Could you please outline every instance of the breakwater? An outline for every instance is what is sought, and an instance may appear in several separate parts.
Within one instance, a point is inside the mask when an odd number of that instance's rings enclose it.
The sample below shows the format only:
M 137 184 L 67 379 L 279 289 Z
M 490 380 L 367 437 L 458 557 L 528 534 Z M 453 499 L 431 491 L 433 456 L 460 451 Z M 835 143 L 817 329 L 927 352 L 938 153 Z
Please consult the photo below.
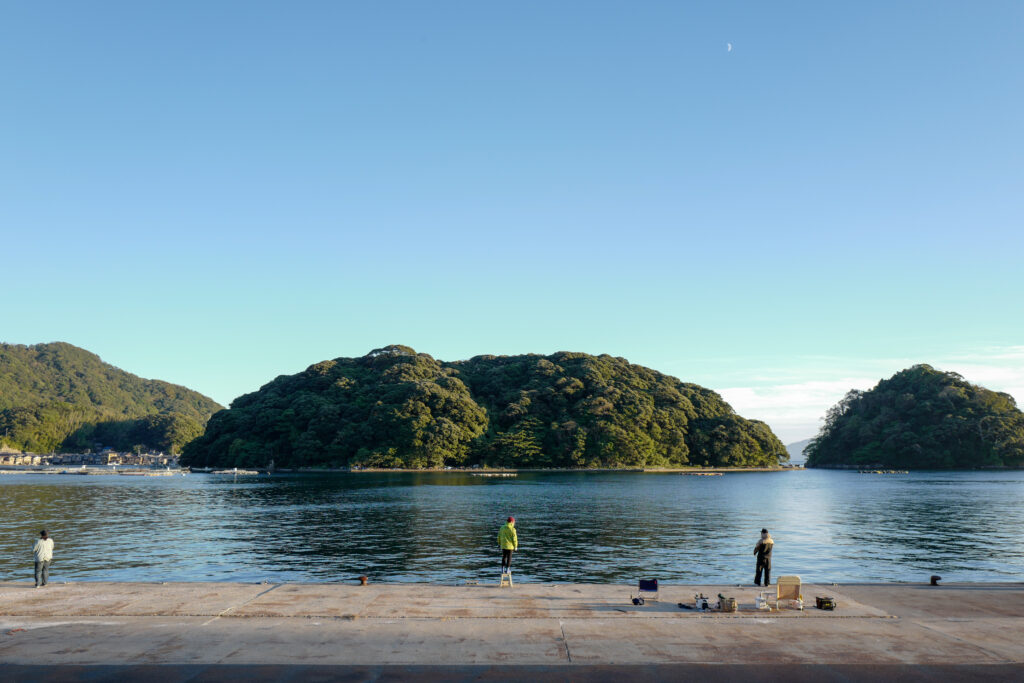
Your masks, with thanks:
M 1024 584 L 894 585 L 803 585 L 804 597 L 827 594 L 839 603 L 835 611 L 785 609 L 768 613 L 752 609 L 758 588 L 729 585 L 661 585 L 660 599 L 637 607 L 628 600 L 636 585 L 520 584 L 511 589 L 488 586 L 251 584 L 200 583 L 178 584 L 126 583 L 60 584 L 34 591 L 29 583 L 0 583 L 0 620 L 7 635 L 0 642 L 0 661 L 9 666 L 127 666 L 143 664 L 228 666 L 285 665 L 315 662 L 321 665 L 542 666 L 556 667 L 677 665 L 756 666 L 761 674 L 774 665 L 782 675 L 803 666 L 862 667 L 865 675 L 885 666 L 906 676 L 928 666 L 952 674 L 967 666 L 1018 674 L 1024 655 Z M 734 595 L 740 605 L 736 613 L 701 613 L 677 607 L 698 593 Z

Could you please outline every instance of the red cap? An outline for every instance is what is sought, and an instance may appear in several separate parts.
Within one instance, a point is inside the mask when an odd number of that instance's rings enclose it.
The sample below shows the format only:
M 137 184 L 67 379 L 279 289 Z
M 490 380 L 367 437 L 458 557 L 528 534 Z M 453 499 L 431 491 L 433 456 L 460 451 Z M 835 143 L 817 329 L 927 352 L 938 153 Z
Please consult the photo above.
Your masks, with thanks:
M 509 516 L 507 520 L 508 522 L 513 523 L 515 522 L 515 518 L 513 516 Z

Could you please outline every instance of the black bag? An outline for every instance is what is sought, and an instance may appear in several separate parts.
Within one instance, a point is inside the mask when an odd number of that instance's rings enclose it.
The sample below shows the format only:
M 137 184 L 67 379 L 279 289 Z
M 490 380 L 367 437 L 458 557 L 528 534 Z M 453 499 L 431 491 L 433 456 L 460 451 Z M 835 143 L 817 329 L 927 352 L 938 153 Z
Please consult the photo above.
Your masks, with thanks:
M 815 600 L 816 606 L 819 609 L 832 611 L 835 610 L 837 605 L 835 599 L 831 597 L 824 597 L 816 596 Z

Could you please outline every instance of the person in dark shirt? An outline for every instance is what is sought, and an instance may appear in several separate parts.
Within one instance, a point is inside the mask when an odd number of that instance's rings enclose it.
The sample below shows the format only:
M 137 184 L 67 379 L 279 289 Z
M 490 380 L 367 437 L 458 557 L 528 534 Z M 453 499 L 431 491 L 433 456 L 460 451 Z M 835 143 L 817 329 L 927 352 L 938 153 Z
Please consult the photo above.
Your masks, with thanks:
M 763 571 L 764 579 L 764 586 L 770 585 L 771 558 L 774 542 L 767 529 L 761 529 L 761 536 L 754 549 L 754 553 L 756 556 L 755 586 L 760 586 L 762 573 Z

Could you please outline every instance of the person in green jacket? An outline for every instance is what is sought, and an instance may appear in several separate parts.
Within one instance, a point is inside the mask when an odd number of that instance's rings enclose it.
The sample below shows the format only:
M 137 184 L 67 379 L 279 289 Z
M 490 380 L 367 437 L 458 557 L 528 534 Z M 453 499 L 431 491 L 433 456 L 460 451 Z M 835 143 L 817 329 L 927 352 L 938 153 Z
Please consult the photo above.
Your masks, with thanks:
M 501 527 L 498 536 L 498 542 L 502 552 L 502 573 L 506 572 L 510 570 L 512 552 L 518 549 L 518 544 L 517 533 L 515 527 L 515 518 L 511 516 L 507 518 L 507 523 Z

